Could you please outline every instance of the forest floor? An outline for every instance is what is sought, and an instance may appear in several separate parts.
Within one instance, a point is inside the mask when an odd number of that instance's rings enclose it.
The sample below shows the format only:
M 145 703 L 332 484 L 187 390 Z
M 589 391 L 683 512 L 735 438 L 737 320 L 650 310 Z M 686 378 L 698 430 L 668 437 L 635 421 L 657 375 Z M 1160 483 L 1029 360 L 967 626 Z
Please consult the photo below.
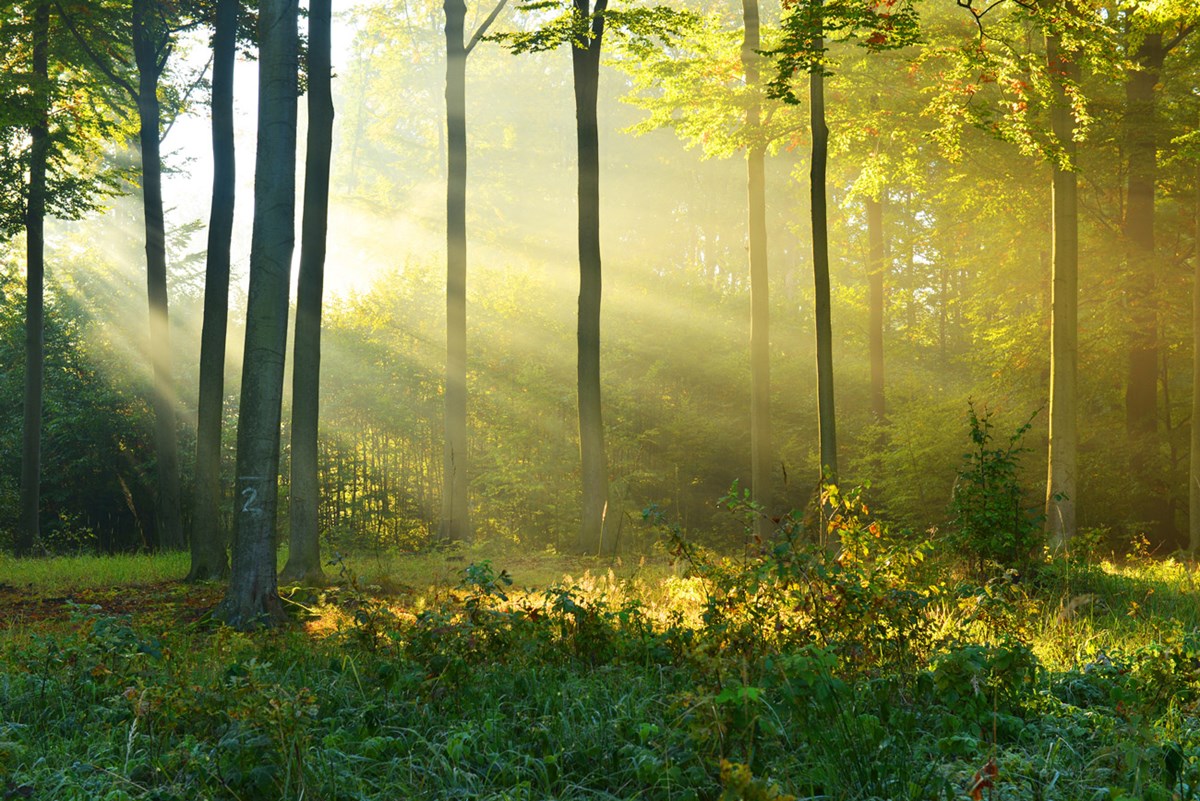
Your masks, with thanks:
M 329 587 L 283 589 L 290 622 L 276 630 L 242 633 L 217 625 L 208 615 L 224 592 L 220 584 L 183 584 L 187 558 L 180 555 L 0 561 L 0 799 L 763 799 L 1188 799 L 1200 797 L 1200 606 L 1195 565 L 1137 557 L 1118 564 L 1052 562 L 982 580 L 899 550 L 830 563 L 819 553 L 762 554 L 730 560 L 696 552 L 685 554 L 686 571 L 660 557 L 617 561 L 483 551 L 413 556 L 355 555 L 328 567 Z

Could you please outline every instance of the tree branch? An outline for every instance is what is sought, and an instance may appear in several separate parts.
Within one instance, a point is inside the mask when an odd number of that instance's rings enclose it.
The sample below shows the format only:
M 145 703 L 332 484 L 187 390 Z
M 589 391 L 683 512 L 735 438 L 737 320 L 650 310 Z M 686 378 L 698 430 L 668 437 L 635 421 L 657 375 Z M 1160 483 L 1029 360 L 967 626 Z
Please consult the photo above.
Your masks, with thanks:
M 58 9 L 60 14 L 74 37 L 98 69 L 116 85 L 125 90 L 135 103 L 138 98 L 138 92 L 128 81 L 117 75 L 105 61 L 96 53 L 77 29 L 70 15 L 63 7 L 60 0 L 55 0 L 55 5 Z
M 491 12 L 475 31 L 465 49 L 465 55 L 469 55 L 474 48 L 486 33 L 487 29 L 491 26 L 507 4 L 508 0 L 499 0 Z

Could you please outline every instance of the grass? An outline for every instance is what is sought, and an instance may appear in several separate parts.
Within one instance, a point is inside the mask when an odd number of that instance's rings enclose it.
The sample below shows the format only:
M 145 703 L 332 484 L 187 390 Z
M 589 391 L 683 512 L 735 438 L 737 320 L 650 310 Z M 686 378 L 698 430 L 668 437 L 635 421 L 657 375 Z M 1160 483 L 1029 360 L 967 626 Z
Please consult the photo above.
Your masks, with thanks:
M 346 558 L 340 584 L 300 597 L 307 612 L 280 631 L 244 634 L 207 623 L 203 612 L 219 599 L 220 586 L 167 583 L 187 572 L 183 555 L 0 561 L 0 608 L 9 624 L 0 629 L 0 797 L 68 799 L 697 799 L 964 799 L 975 785 L 984 799 L 1192 799 L 1200 782 L 1200 606 L 1195 603 L 1195 566 L 1144 559 L 1092 567 L 1053 565 L 1021 580 L 972 585 L 928 565 L 908 577 L 878 564 L 831 574 L 810 595 L 772 581 L 753 563 L 710 561 L 684 579 L 662 561 L 621 563 L 469 548 L 463 553 Z

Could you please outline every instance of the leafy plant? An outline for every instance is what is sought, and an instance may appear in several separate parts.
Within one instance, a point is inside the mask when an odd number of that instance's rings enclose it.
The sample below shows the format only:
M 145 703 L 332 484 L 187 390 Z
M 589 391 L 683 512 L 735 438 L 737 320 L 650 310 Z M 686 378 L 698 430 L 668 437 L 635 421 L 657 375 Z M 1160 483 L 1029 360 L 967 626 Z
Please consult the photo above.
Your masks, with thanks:
M 1032 424 L 1032 418 L 1017 428 L 1003 445 L 996 444 L 992 411 L 977 413 L 973 403 L 967 407 L 972 450 L 964 455 L 955 486 L 951 505 L 952 519 L 946 541 L 957 552 L 967 557 L 976 573 L 982 575 L 990 564 L 1004 568 L 1026 566 L 1041 540 L 1042 515 L 1030 509 L 1018 478 L 1021 457 L 1026 449 L 1019 443 Z

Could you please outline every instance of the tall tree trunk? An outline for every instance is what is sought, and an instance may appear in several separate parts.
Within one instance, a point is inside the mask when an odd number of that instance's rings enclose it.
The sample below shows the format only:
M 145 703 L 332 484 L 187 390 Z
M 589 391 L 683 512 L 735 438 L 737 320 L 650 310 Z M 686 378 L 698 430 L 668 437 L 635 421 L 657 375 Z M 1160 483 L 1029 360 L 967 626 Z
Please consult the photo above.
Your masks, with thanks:
M 1064 161 L 1052 164 L 1052 218 L 1053 222 L 1050 415 L 1046 514 L 1049 546 L 1056 551 L 1068 546 L 1075 533 L 1076 455 L 1077 447 L 1076 388 L 1078 337 L 1078 222 L 1076 152 L 1072 115 L 1065 89 L 1065 81 L 1075 79 L 1079 69 L 1062 49 L 1058 35 L 1048 34 L 1046 40 L 1048 67 L 1054 83 L 1054 94 L 1051 112 L 1052 131 Z
M 1193 319 L 1192 407 L 1190 441 L 1189 484 L 1189 550 L 1194 557 L 1200 549 L 1200 163 L 1197 163 L 1194 173 L 1195 186 L 1194 191 L 1193 228 L 1194 245 L 1193 254 L 1193 286 L 1192 291 Z M 1196 127 L 1200 130 L 1200 117 Z
M 872 413 L 877 424 L 883 424 L 886 419 L 884 340 L 884 281 L 886 269 L 883 224 L 883 201 L 869 197 L 866 201 L 866 213 L 868 233 L 868 279 L 870 390 Z
M 1124 227 L 1129 287 L 1129 313 L 1132 326 L 1129 348 L 1129 370 L 1126 391 L 1126 422 L 1131 461 L 1131 482 L 1133 511 L 1137 521 L 1153 525 L 1153 537 L 1158 544 L 1171 537 L 1174 522 L 1160 512 L 1167 507 L 1165 498 L 1155 497 L 1154 486 L 1161 470 L 1155 459 L 1159 444 L 1157 428 L 1158 324 L 1156 293 L 1157 272 L 1154 254 L 1155 194 L 1157 162 L 1156 88 L 1166 54 L 1161 33 L 1148 33 L 1135 55 L 1136 67 L 1126 77 L 1125 145 L 1128 156 L 1127 200 Z
M 186 546 L 181 517 L 176 410 L 172 371 L 168 314 L 167 267 L 160 145 L 160 105 L 157 94 L 166 48 L 157 40 L 159 35 L 154 29 L 152 0 L 133 0 L 133 46 L 139 75 L 138 90 L 139 140 L 142 164 L 142 187 L 149 310 L 149 349 L 153 375 L 152 403 L 155 420 L 155 447 L 157 463 L 156 527 L 158 544 L 165 549 L 178 550 Z
M 447 541 L 466 541 L 470 539 L 467 460 L 468 456 L 466 376 L 467 345 L 466 322 L 466 209 L 467 156 L 465 83 L 466 49 L 464 41 L 464 25 L 466 6 L 464 0 L 445 0 L 447 59 L 446 71 L 447 145 L 447 350 L 444 407 L 443 479 L 440 538 Z
M 773 458 L 771 445 L 770 384 L 769 293 L 765 185 L 765 148 L 760 139 L 760 106 L 756 96 L 747 111 L 747 130 L 751 141 L 747 155 L 748 228 L 751 298 L 751 482 L 752 501 L 761 509 L 755 520 L 755 533 L 764 539 L 772 533 L 771 515 Z M 748 90 L 757 93 L 760 81 L 760 20 L 757 0 L 743 0 L 744 36 L 741 57 Z
M 308 76 L 308 122 L 302 236 L 294 346 L 291 445 L 290 522 L 289 558 L 282 574 L 284 580 L 318 584 L 324 580 L 320 557 L 318 517 L 319 487 L 317 471 L 323 277 L 326 254 L 332 138 L 334 111 L 331 90 L 331 0 L 311 0 L 309 9 Z
M 572 46 L 573 81 L 577 118 L 578 196 L 578 237 L 580 272 L 580 290 L 578 304 L 578 363 L 577 376 L 582 483 L 582 511 L 579 546 L 584 553 L 607 553 L 614 545 L 604 539 L 604 520 L 607 506 L 608 484 L 601 405 L 600 358 L 601 268 L 599 207 L 599 159 L 597 109 L 599 69 L 603 29 L 603 16 L 596 16 L 593 36 L 586 47 Z M 577 13 L 588 19 L 588 0 L 575 0 Z M 598 15 L 603 12 L 603 2 L 598 2 L 595 10 Z
M 49 147 L 49 38 L 50 8 L 48 2 L 40 2 L 33 9 L 32 91 L 37 100 L 38 119 L 30 128 L 30 158 L 28 196 L 26 212 L 27 258 L 24 400 L 20 500 L 20 519 L 15 548 L 18 555 L 28 555 L 39 538 L 40 504 L 41 442 L 44 363 L 44 299 L 46 190 Z
M 231 577 L 226 595 L 216 613 L 230 625 L 244 628 L 273 622 L 282 615 L 276 579 L 276 520 L 282 391 L 287 331 L 289 274 L 294 245 L 298 37 L 297 0 L 261 0 L 259 24 L 260 48 L 258 130 L 255 181 L 255 202 L 250 265 L 250 277 L 237 440 L 237 494 Z
M 829 134 L 825 118 L 824 75 L 819 66 L 810 73 L 810 122 L 813 140 L 810 173 L 811 214 L 815 295 L 816 359 L 818 395 L 819 449 L 820 457 L 821 481 L 836 483 L 838 476 L 834 397 L 829 260 L 826 191 L 826 172 Z M 823 37 L 817 35 L 815 45 L 818 50 L 822 47 Z
M 208 236 L 203 321 L 201 342 L 193 521 L 190 541 L 192 565 L 187 579 L 194 581 L 224 578 L 228 571 L 226 535 L 221 526 L 221 445 L 232 233 L 234 222 L 236 177 L 233 89 L 239 0 L 219 0 L 215 24 L 212 88 L 213 185 Z

